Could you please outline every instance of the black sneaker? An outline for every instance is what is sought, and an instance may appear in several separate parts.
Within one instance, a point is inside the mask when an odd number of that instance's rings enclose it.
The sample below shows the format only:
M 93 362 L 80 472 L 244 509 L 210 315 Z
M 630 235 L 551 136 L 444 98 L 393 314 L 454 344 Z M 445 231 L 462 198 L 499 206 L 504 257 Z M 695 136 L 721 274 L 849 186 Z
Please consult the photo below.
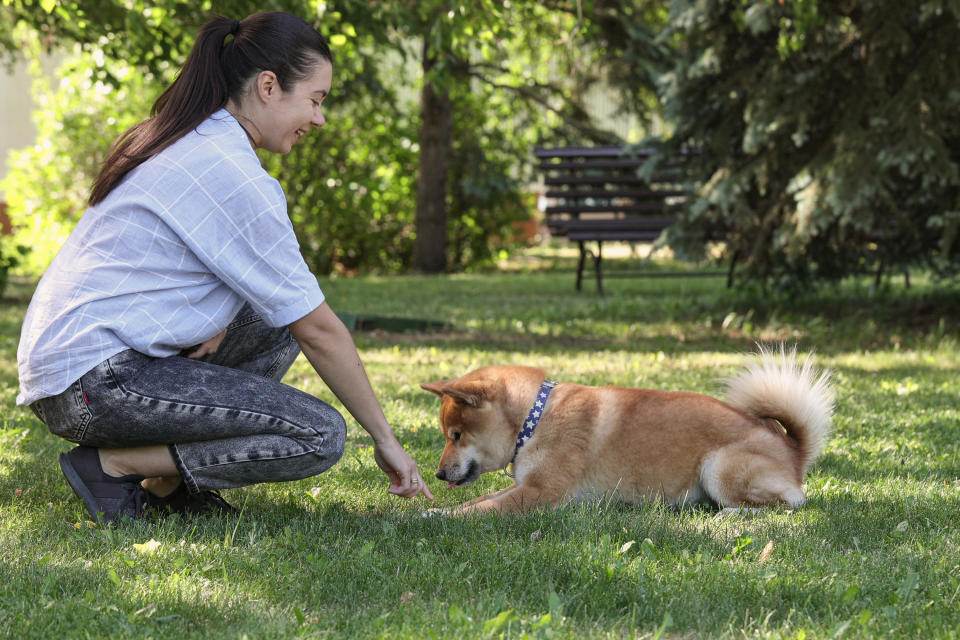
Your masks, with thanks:
M 143 516 L 145 491 L 139 484 L 145 477 L 137 475 L 128 475 L 120 477 L 109 476 L 103 471 L 96 448 L 79 446 L 68 452 L 59 456 L 59 463 L 68 482 L 77 496 L 81 498 L 92 518 L 103 525 L 122 517 L 137 518 Z
M 182 483 L 171 493 L 163 497 L 157 496 L 147 491 L 147 507 L 165 513 L 177 513 L 194 515 L 208 513 L 222 514 L 222 515 L 235 513 L 239 511 L 217 493 L 213 491 L 201 491 L 192 495 L 187 489 L 185 483 Z

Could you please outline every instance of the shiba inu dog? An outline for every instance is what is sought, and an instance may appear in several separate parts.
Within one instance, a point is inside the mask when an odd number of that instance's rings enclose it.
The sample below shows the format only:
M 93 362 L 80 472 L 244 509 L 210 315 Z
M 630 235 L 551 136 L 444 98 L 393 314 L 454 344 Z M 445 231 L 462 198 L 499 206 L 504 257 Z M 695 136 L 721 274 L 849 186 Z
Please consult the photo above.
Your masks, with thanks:
M 542 369 L 522 366 L 487 366 L 456 379 L 421 384 L 422 388 L 442 396 L 441 425 L 446 441 L 436 476 L 452 487 L 472 484 L 482 473 L 504 469 L 512 462 L 515 483 L 506 489 L 439 512 L 459 514 L 489 510 L 510 511 L 552 507 L 569 500 L 609 496 L 632 502 L 658 496 L 675 505 L 708 499 L 725 508 L 754 507 L 782 504 L 798 507 L 806 500 L 801 485 L 805 472 L 820 453 L 830 427 L 833 401 L 828 372 L 817 372 L 810 355 L 802 359 L 781 347 L 776 350 L 761 348 L 743 370 L 727 380 L 726 402 L 698 393 L 550 382 Z

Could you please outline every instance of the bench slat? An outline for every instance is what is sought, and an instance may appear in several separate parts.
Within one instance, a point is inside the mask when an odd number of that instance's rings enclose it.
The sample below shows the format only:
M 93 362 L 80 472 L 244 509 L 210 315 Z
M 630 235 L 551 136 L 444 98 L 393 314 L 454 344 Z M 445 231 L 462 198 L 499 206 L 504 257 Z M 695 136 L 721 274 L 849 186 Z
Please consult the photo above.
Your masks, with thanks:
M 573 218 L 562 220 L 558 219 L 555 223 L 570 227 L 599 228 L 615 229 L 622 228 L 667 226 L 676 222 L 676 217 L 672 216 L 631 216 L 633 217 L 613 218 Z
M 661 199 L 686 196 L 686 191 L 678 189 L 666 189 L 662 190 L 646 189 L 568 189 L 566 190 L 549 190 L 544 193 L 544 197 L 557 199 L 572 200 L 589 198 L 600 199 L 624 198 L 641 199 Z
M 542 171 L 571 170 L 585 171 L 590 170 L 629 169 L 637 169 L 643 166 L 647 162 L 647 158 L 624 158 L 619 158 L 586 159 L 581 161 L 576 161 L 562 160 L 558 162 L 542 162 L 538 165 L 538 169 Z
M 608 203 L 600 203 L 591 205 L 573 204 L 556 205 L 548 206 L 545 210 L 547 216 L 565 213 L 573 214 L 582 213 L 622 213 L 647 214 L 658 213 L 664 210 L 665 206 L 664 202 L 649 202 L 647 203 L 624 204 Z
M 676 184 L 679 180 L 679 175 L 661 173 L 651 176 L 648 180 L 633 173 L 625 173 L 621 174 L 598 174 L 590 175 L 564 174 L 553 176 L 546 176 L 543 183 L 548 186 L 579 185 L 602 185 L 607 184 L 630 185 L 665 184 Z
M 568 239 L 572 241 L 651 241 L 658 239 L 663 230 L 644 231 L 639 230 L 637 231 L 583 231 L 571 232 L 567 234 Z
M 663 216 L 656 217 L 589 220 L 579 219 L 553 220 L 547 223 L 550 228 L 569 233 L 573 230 L 588 231 L 592 230 L 613 231 L 628 231 L 638 229 L 648 230 L 653 229 L 661 229 L 671 225 L 677 220 L 673 217 Z
M 556 148 L 537 148 L 534 152 L 536 157 L 541 158 L 594 157 L 622 157 L 626 155 L 623 148 L 618 146 L 609 146 L 605 147 L 578 147 Z M 654 154 L 657 150 L 649 148 L 640 148 L 631 150 L 629 155 L 648 157 Z

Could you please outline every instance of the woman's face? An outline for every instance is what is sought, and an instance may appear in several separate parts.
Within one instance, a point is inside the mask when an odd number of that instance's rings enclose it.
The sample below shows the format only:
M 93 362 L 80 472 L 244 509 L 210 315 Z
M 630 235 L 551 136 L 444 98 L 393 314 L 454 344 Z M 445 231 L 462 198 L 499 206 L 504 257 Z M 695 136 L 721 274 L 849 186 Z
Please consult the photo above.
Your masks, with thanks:
M 272 81 L 268 78 L 264 82 L 264 71 L 258 79 L 258 87 L 263 103 L 262 116 L 257 123 L 260 135 L 256 146 L 271 152 L 284 154 L 290 151 L 294 144 L 314 126 L 321 127 L 326 123 L 322 111 L 322 104 L 331 89 L 333 69 L 329 62 L 321 59 L 307 76 L 284 91 L 276 81 L 274 76 Z

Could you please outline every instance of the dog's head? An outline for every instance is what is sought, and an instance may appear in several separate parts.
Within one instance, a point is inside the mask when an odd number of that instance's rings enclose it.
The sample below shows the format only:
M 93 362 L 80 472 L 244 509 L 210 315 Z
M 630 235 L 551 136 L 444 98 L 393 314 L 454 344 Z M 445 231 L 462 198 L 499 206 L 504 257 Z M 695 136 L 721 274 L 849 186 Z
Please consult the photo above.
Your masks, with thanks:
M 448 488 L 472 484 L 482 473 L 506 468 L 513 456 L 516 438 L 524 416 L 518 415 L 517 398 L 530 394 L 525 392 L 528 387 L 536 388 L 543 378 L 543 372 L 535 368 L 511 366 L 507 367 L 486 367 L 473 371 L 458 379 L 423 383 L 421 387 L 442 397 L 441 426 L 446 441 L 436 476 L 440 479 L 448 481 Z

